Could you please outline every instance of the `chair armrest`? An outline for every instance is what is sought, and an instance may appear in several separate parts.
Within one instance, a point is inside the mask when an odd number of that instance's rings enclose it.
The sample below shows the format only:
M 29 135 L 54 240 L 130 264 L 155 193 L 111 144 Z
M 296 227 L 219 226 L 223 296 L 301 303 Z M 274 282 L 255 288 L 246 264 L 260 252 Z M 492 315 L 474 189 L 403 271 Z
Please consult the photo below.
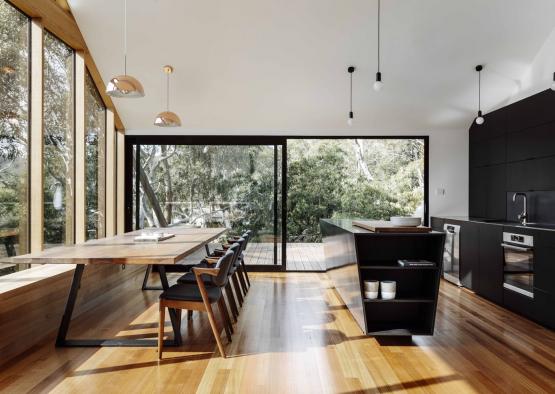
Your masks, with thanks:
M 193 267 L 192 270 L 197 277 L 197 281 L 199 276 L 205 274 L 210 276 L 214 276 L 214 277 L 218 275 L 220 269 L 218 268 L 213 268 L 197 267 Z
M 216 264 L 219 260 L 220 259 L 216 257 L 212 257 L 208 256 L 203 259 L 207 264 Z

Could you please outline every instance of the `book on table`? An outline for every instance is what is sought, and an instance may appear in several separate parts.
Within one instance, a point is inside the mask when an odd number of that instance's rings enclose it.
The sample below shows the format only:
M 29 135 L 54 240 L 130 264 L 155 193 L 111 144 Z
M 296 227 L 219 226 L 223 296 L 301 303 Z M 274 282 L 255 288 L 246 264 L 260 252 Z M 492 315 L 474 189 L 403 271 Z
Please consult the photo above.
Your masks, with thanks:
M 153 232 L 149 233 L 143 233 L 135 237 L 134 236 L 134 241 L 137 242 L 159 242 L 175 237 L 175 234 L 159 232 Z

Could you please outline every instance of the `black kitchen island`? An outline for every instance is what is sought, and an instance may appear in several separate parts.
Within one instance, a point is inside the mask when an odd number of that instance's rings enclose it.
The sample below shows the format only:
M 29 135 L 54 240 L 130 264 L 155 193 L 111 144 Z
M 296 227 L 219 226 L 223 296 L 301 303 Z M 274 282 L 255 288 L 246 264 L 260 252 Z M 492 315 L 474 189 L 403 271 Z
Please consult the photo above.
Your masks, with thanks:
M 324 245 L 325 261 L 328 274 L 336 289 L 362 330 L 368 335 L 433 335 L 445 235 L 441 232 L 419 233 L 376 233 L 353 225 L 353 221 L 349 219 L 321 219 L 320 224 Z M 364 298 L 364 280 L 392 280 L 397 282 L 396 298 L 391 300 Z M 436 264 L 432 267 L 404 267 L 397 262 L 401 259 L 412 260 L 427 260 Z

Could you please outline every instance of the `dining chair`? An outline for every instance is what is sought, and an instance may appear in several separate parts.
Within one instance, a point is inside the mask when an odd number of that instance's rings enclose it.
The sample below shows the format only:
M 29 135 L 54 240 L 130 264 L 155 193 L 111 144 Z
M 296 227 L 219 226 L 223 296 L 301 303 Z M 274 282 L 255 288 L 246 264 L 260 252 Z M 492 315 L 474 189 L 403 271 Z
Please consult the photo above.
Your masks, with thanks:
M 221 316 L 228 341 L 231 342 L 231 333 L 227 326 L 226 321 L 227 310 L 223 300 L 223 295 L 222 290 L 228 281 L 228 274 L 230 269 L 233 264 L 234 251 L 228 251 L 225 255 L 220 258 L 213 268 L 203 267 L 193 267 L 192 270 L 196 279 L 196 284 L 189 284 L 179 283 L 170 287 L 160 295 L 159 304 L 159 321 L 158 344 L 159 359 L 162 359 L 164 338 L 165 312 L 165 308 L 172 308 L 180 311 L 184 309 L 206 312 L 208 316 L 209 322 L 219 350 L 223 358 L 227 357 L 220 336 L 220 331 L 213 312 L 212 305 L 217 304 Z M 209 286 L 204 283 L 209 279 L 213 285 Z
M 244 239 L 240 238 L 227 250 L 233 252 L 233 263 L 228 274 L 228 281 L 225 286 L 225 294 L 231 310 L 234 321 L 237 321 L 239 312 L 233 291 L 231 285 L 230 277 L 236 272 L 234 268 L 237 264 L 237 260 L 241 252 Z M 208 256 L 195 266 L 197 267 L 213 267 L 218 261 L 221 256 Z M 176 280 L 178 283 L 191 284 L 197 283 L 194 273 L 192 271 L 185 274 Z M 209 286 L 213 285 L 210 278 L 205 284 Z M 188 318 L 190 318 L 192 314 L 188 313 Z M 231 331 L 233 331 L 233 329 L 230 321 Z

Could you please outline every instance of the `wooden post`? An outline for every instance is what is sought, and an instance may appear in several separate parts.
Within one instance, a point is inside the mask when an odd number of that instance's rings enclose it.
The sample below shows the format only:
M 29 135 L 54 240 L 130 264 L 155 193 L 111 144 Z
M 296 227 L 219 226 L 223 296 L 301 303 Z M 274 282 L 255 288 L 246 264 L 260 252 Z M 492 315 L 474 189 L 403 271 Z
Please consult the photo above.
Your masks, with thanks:
M 84 56 L 82 52 L 76 52 L 75 55 L 75 160 L 75 219 L 75 239 L 76 243 L 80 243 L 85 242 L 86 238 L 87 225 L 86 208 L 86 166 L 85 162 L 86 156 L 85 137 L 85 67 Z
M 108 109 L 106 113 L 106 196 L 106 208 L 105 212 L 106 224 L 106 236 L 114 236 L 116 233 L 116 175 L 117 171 L 116 162 L 115 128 L 114 121 L 114 113 Z
M 31 79 L 30 146 L 30 226 L 31 252 L 38 252 L 43 249 L 44 229 L 44 212 L 43 201 L 44 201 L 43 178 L 43 106 L 43 27 L 40 19 L 32 19 L 31 24 Z

